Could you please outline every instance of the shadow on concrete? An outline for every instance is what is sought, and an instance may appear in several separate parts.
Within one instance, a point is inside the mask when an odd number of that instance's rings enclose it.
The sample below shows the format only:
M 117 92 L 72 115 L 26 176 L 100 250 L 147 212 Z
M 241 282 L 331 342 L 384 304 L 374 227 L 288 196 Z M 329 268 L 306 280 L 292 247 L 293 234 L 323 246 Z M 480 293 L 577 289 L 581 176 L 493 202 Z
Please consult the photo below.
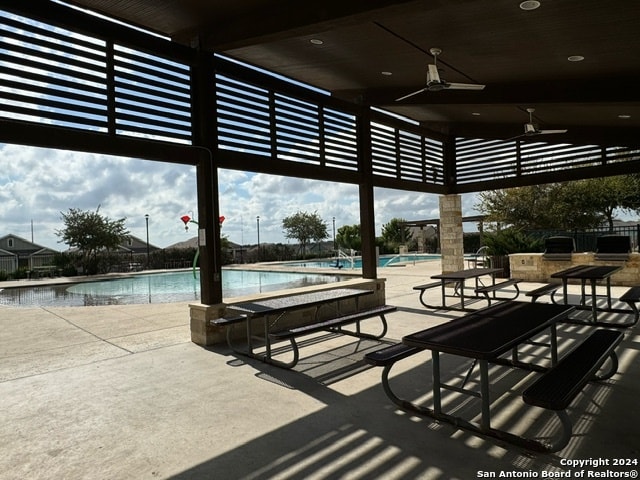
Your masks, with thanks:
M 473 434 L 449 425 L 410 415 L 398 409 L 386 398 L 380 384 L 349 395 L 327 385 L 338 386 L 370 368 L 362 360 L 363 354 L 380 346 L 380 342 L 354 342 L 308 357 L 297 366 L 295 371 L 289 371 L 244 358 L 233 360 L 247 364 L 256 370 L 256 377 L 310 395 L 325 405 L 316 412 L 299 419 L 292 411 L 292 422 L 173 476 L 174 480 L 222 478 L 250 479 L 283 478 L 289 479 L 336 478 L 469 479 L 502 472 L 566 472 L 572 468 L 562 465 L 562 459 L 605 458 L 639 458 L 640 444 L 637 434 L 638 420 L 637 385 L 629 372 L 640 371 L 639 342 L 632 331 L 619 348 L 620 370 L 611 380 L 588 385 L 567 412 L 574 422 L 574 435 L 568 446 L 557 454 L 537 454 Z M 540 440 L 560 432 L 556 415 L 525 405 L 520 394 L 537 374 L 494 365 L 491 369 L 493 425 Z M 393 388 L 410 398 L 429 403 L 431 382 L 429 354 L 415 355 L 413 364 L 392 377 Z M 445 407 L 457 415 L 474 420 L 479 419 L 479 401 L 449 391 L 444 398 Z M 561 353 L 565 352 L 588 333 L 590 327 L 563 324 L 558 331 Z M 468 371 L 470 361 L 443 354 L 443 370 L 453 382 L 462 381 Z M 544 346 L 524 345 L 520 359 L 545 362 Z M 471 377 L 469 387 L 478 382 L 477 370 Z M 610 471 L 624 471 L 629 467 L 609 466 Z

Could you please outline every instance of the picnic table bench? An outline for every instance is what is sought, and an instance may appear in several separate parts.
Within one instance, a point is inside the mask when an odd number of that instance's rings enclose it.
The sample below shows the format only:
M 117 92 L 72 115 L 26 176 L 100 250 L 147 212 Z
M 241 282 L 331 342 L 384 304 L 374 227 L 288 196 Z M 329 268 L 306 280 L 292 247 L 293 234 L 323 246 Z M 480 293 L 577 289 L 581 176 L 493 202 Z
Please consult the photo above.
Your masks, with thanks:
M 424 414 L 428 412 L 422 412 L 422 407 L 414 404 L 397 396 L 393 391 L 389 383 L 389 378 L 390 372 L 395 363 L 401 360 L 409 357 L 421 351 L 419 348 L 406 345 L 402 343 L 397 343 L 372 352 L 367 353 L 364 358 L 365 362 L 373 366 L 383 367 L 381 378 L 382 387 L 385 393 L 390 400 L 401 408 L 407 410 L 417 410 Z
M 532 303 L 536 302 L 539 297 L 549 294 L 551 299 L 552 303 L 557 303 L 554 296 L 556 291 L 563 285 L 557 283 L 549 283 L 530 291 L 525 294 L 532 298 Z
M 612 377 L 618 369 L 618 362 L 615 348 L 622 341 L 624 334 L 619 331 L 601 329 L 594 332 L 567 355 L 556 365 L 541 376 L 530 386 L 522 394 L 524 402 L 530 405 L 552 410 L 556 412 L 562 424 L 562 435 L 558 440 L 547 447 L 548 451 L 555 452 L 565 447 L 568 443 L 572 435 L 572 423 L 567 413 L 566 409 L 589 382 L 605 380 Z M 606 372 L 597 376 L 597 373 L 608 358 L 612 359 L 611 364 Z
M 483 294 L 486 298 L 490 307 L 492 298 L 496 300 L 512 300 L 518 297 L 520 292 L 518 285 L 522 280 L 516 278 L 512 278 L 490 285 L 479 287 L 475 289 L 475 294 Z M 496 292 L 502 290 L 509 286 L 515 286 L 515 295 L 509 298 L 505 297 L 497 297 Z M 493 296 L 488 295 L 493 292 Z

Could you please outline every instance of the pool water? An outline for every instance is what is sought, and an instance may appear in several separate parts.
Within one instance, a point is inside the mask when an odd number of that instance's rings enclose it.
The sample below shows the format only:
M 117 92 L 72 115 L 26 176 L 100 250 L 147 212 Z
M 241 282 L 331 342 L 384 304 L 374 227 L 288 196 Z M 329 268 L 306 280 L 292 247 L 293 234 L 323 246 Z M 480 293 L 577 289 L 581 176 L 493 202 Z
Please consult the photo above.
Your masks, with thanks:
M 434 254 L 408 254 L 406 255 L 385 255 L 379 256 L 378 267 L 396 266 L 405 263 L 440 260 L 442 255 Z M 299 262 L 287 262 L 287 265 L 298 267 L 319 268 L 344 268 L 348 269 L 352 268 L 351 260 L 345 257 L 341 257 L 338 259 L 330 259 Z M 353 268 L 362 268 L 362 261 L 361 257 L 353 257 Z
M 200 290 L 199 271 L 194 279 L 192 270 L 176 272 L 136 275 L 118 279 L 86 282 L 74 284 L 0 289 L 0 305 L 28 307 L 33 306 L 83 306 L 180 302 L 185 301 L 200 301 Z M 251 294 L 341 281 L 349 277 L 334 275 L 223 269 L 222 273 L 223 289 L 223 297 L 227 298 Z

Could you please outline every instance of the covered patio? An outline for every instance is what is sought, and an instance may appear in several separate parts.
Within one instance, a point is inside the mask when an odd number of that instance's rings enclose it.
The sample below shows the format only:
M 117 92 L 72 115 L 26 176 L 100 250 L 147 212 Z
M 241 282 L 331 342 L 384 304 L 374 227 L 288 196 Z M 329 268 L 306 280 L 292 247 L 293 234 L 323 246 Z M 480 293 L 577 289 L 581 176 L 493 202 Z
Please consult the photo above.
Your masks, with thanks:
M 637 32 L 640 5 L 627 2 L 622 10 L 602 1 L 537 2 L 421 1 L 324 2 L 316 7 L 298 1 L 86 0 L 69 2 L 0 0 L 1 47 L 0 142 L 116 155 L 193 165 L 197 172 L 201 306 L 177 305 L 160 329 L 111 334 L 112 320 L 133 316 L 130 309 L 105 310 L 96 331 L 84 327 L 86 312 L 30 313 L 45 320 L 36 331 L 45 345 L 31 352 L 33 362 L 22 362 L 20 351 L 12 351 L 8 380 L 2 385 L 13 415 L 22 415 L 25 390 L 41 403 L 43 411 L 32 405 L 26 415 L 35 419 L 51 404 L 59 423 L 46 421 L 47 433 L 66 432 L 59 448 L 51 448 L 48 434 L 34 437 L 51 459 L 75 451 L 62 465 L 66 472 L 83 472 L 88 450 L 99 453 L 100 477 L 122 478 L 120 460 L 133 455 L 127 475 L 206 479 L 220 471 L 242 478 L 480 478 L 482 472 L 563 470 L 565 458 L 638 458 L 636 401 L 637 339 L 632 330 L 624 342 L 625 357 L 614 389 L 602 384 L 593 400 L 586 399 L 575 441 L 562 456 L 537 457 L 485 441 L 438 424 L 427 425 L 429 441 L 414 443 L 426 425 L 411 416 L 400 429 L 396 411 L 381 394 L 375 369 L 356 380 L 349 362 L 341 379 L 342 366 L 324 372 L 322 361 L 303 376 L 221 356 L 211 365 L 211 352 L 229 354 L 221 346 L 203 350 L 182 340 L 183 323 L 170 323 L 191 308 L 191 339 L 207 347 L 215 336 L 208 321 L 223 311 L 217 171 L 222 168 L 358 184 L 364 280 L 381 285 L 381 301 L 401 306 L 403 321 L 388 336 L 396 341 L 409 331 L 449 319 L 438 314 L 425 315 L 411 289 L 416 278 L 389 283 L 379 276 L 375 248 L 375 187 L 440 194 L 440 223 L 443 272 L 463 268 L 461 193 L 640 172 L 640 106 L 638 90 L 640 42 Z M 267 380 L 238 403 L 229 382 L 242 369 L 245 381 Z M 34 449 L 12 451 L 9 460 L 28 476 Z M 93 419 L 101 425 L 113 422 L 125 443 L 104 442 L 108 431 L 86 427 Z M 66 364 L 64 353 L 85 342 L 96 349 L 73 354 L 91 361 Z M 165 466 L 160 458 L 135 450 L 141 442 L 171 454 Z M 62 346 L 54 341 L 59 318 L 71 328 Z M 147 370 L 156 372 L 152 379 L 169 379 L 163 390 L 145 380 Z M 78 396 L 61 385 L 65 375 L 75 376 Z M 130 390 L 142 387 L 149 393 L 131 404 Z M 46 367 L 51 352 L 60 354 L 58 370 Z M 190 375 L 162 377 L 180 364 Z M 523 429 L 517 411 L 502 420 Z M 223 422 L 244 408 L 242 422 Z M 175 411 L 184 413 L 185 424 L 171 422 Z M 89 386 L 103 373 L 106 378 L 94 392 Z M 345 351 L 362 345 L 335 346 L 339 358 Z M 571 339 L 582 334 L 571 326 L 564 334 Z M 135 28 L 88 13 L 84 9 L 121 21 Z M 194 445 L 190 431 L 204 426 Z M 168 355 L 155 356 L 154 340 Z M 179 458 L 186 449 L 195 452 L 185 462 Z M 142 343 L 148 355 L 132 355 Z M 111 402 L 104 411 L 99 404 L 104 397 Z M 460 465 L 471 451 L 475 461 Z M 159 321 L 142 313 L 143 323 Z M 75 440 L 75 433 L 98 432 Z M 371 461 L 367 465 L 355 460 L 362 455 Z M 196 397 L 182 397 L 184 391 L 196 392 Z M 304 412 L 292 421 L 288 412 Z M 53 459 L 40 465 L 57 468 Z M 278 401 L 260 402 L 271 394 Z M 177 444 L 165 440 L 174 432 Z

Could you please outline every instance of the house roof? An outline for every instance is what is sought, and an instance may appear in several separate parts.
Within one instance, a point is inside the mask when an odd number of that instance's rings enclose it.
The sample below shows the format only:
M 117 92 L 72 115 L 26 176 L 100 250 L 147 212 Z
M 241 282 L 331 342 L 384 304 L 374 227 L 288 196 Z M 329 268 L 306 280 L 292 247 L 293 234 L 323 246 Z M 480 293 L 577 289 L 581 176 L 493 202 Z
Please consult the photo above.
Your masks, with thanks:
M 4 246 L 3 251 L 13 254 L 30 256 L 37 255 L 49 255 L 57 253 L 57 251 L 37 244 L 14 234 L 8 234 L 0 237 L 0 244 Z M 15 247 L 8 247 L 7 243 L 3 241 L 7 239 L 13 239 L 17 240 Z
M 294 0 L 123 0 L 73 0 L 69 3 L 105 14 L 166 36 L 179 43 L 221 53 L 314 86 L 350 102 L 379 107 L 411 118 L 436 131 L 465 137 L 506 139 L 522 134 L 529 119 L 527 108 L 535 108 L 532 121 L 545 129 L 568 129 L 566 134 L 544 135 L 545 142 L 616 145 L 637 145 L 640 122 L 640 89 L 636 88 L 640 73 L 640 37 L 637 33 L 637 20 L 640 16 L 640 2 L 605 2 L 597 0 L 540 1 L 537 10 L 523 10 L 515 0 L 474 1 L 462 0 L 434 1 L 326 1 L 316 4 Z M 427 65 L 434 62 L 429 50 L 434 47 L 442 49 L 438 62 L 440 77 L 450 82 L 486 84 L 483 91 L 446 90 L 420 93 L 400 102 L 395 99 L 426 86 Z

